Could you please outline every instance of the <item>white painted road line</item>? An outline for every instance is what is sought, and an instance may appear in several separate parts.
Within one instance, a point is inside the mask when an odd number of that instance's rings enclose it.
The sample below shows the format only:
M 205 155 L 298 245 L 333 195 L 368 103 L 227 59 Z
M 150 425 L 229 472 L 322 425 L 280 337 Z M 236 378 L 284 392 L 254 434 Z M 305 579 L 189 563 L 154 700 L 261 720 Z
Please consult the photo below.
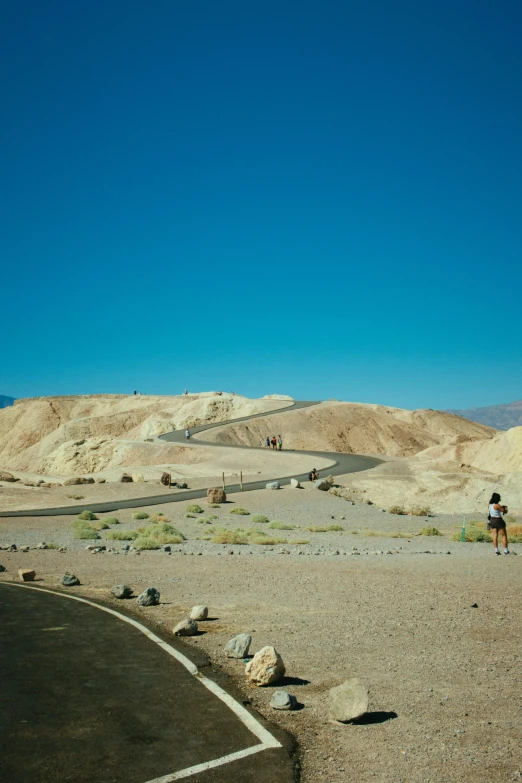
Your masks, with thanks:
M 238 760 L 267 749 L 282 747 L 281 743 L 261 725 L 259 721 L 238 702 L 216 683 L 201 674 L 196 666 L 185 656 L 139 622 L 122 614 L 117 611 L 81 597 L 23 584 L 0 582 L 0 585 L 32 590 L 83 603 L 112 615 L 136 628 L 180 663 L 205 687 L 229 707 L 252 734 L 260 740 L 260 744 L 236 752 L 147 782 L 148 783 L 168 783 L 195 775 L 201 772 Z

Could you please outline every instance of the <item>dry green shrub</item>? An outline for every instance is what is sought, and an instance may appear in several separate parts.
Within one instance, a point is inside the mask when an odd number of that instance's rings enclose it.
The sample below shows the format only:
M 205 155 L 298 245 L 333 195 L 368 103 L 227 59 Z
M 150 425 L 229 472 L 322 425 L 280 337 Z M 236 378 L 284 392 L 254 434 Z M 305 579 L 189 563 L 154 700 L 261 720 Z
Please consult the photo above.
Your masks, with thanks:
M 219 518 L 218 516 L 214 514 L 209 514 L 211 515 L 208 515 L 207 519 L 211 521 L 215 520 Z
M 507 532 L 509 541 L 513 543 L 522 543 L 522 525 L 518 524 L 510 524 L 507 528 Z
M 137 532 L 132 530 L 119 529 L 117 530 L 110 530 L 104 534 L 104 537 L 109 540 L 131 541 L 137 538 L 138 534 Z
M 149 518 L 149 514 L 145 512 L 134 512 L 131 517 L 135 520 L 144 520 Z
M 260 532 L 249 537 L 249 543 L 256 545 L 271 545 L 284 544 L 288 543 L 286 538 L 277 538 L 269 536 Z
M 103 520 L 99 520 L 101 521 L 94 522 L 91 527 L 95 530 L 100 531 L 100 530 L 109 529 L 109 525 Z
M 78 515 L 78 519 L 81 520 L 93 521 L 98 519 L 97 517 L 92 511 L 88 510 L 84 510 Z
M 202 524 L 208 524 L 208 525 L 212 524 L 212 520 L 209 518 L 203 517 L 200 517 L 196 518 L 197 523 Z
M 119 519 L 115 517 L 108 517 L 103 520 L 107 525 L 112 525 L 119 524 Z
M 142 536 L 138 536 L 135 540 L 134 544 L 137 549 L 142 550 L 157 550 L 161 548 L 161 543 L 156 539 L 148 537 Z
M 93 539 L 99 539 L 100 537 L 94 528 L 91 526 L 84 525 L 75 528 L 73 534 L 73 538 L 76 539 L 88 540 Z
M 289 544 L 302 545 L 308 544 L 310 543 L 309 540 L 303 539 L 297 539 L 288 542 Z
M 170 524 L 166 523 L 158 523 L 145 527 L 137 528 L 138 538 L 152 539 L 158 542 L 160 545 L 172 543 L 181 543 L 185 538 L 183 534 Z
M 317 533 L 343 531 L 343 527 L 339 525 L 331 525 L 329 526 L 310 526 L 306 529 L 310 532 Z
M 437 528 L 433 527 L 424 527 L 419 531 L 417 535 L 422 536 L 441 536 L 442 534 Z
M 269 523 L 269 520 L 265 515 L 261 514 L 257 514 L 252 517 L 252 523 L 257 524 L 265 524 Z
M 149 517 L 149 523 L 152 524 L 169 522 L 168 518 L 163 513 L 159 512 L 159 513 L 154 514 Z
M 203 508 L 197 504 L 190 504 L 186 507 L 186 511 L 190 513 L 196 514 L 203 513 Z
M 220 529 L 215 531 L 212 541 L 213 543 L 222 544 L 232 544 L 243 545 L 248 543 L 246 536 L 243 531 L 236 531 L 224 529 Z
M 365 530 L 361 532 L 361 536 L 367 537 L 390 538 L 401 538 L 408 539 L 412 537 L 412 535 L 404 532 L 396 531 L 387 531 Z M 357 533 L 357 531 L 350 531 L 353 533 Z
M 250 513 L 248 510 L 242 507 L 239 506 L 234 508 L 229 511 L 230 514 L 243 515 L 249 515 Z
M 406 514 L 406 512 L 403 506 L 395 505 L 393 505 L 387 509 L 387 513 L 391 514 L 402 515 Z
M 413 506 L 409 512 L 410 515 L 419 516 L 428 516 L 431 514 L 431 510 L 429 506 Z
M 474 525 L 468 524 L 466 528 L 466 536 L 465 538 L 466 542 L 474 543 L 481 542 L 492 542 L 492 536 L 488 531 Z M 461 532 L 460 530 L 451 535 L 451 541 L 461 541 Z
M 278 521 L 274 521 L 270 523 L 269 522 L 268 529 L 285 530 L 292 530 L 296 528 L 296 525 L 288 524 Z

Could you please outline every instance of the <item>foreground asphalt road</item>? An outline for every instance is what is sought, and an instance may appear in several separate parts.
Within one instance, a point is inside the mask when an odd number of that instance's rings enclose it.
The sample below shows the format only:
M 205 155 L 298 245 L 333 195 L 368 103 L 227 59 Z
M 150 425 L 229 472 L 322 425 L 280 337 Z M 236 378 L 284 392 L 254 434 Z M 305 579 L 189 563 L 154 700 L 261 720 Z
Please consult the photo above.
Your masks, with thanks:
M 76 514 L 86 509 L 99 513 L 105 513 L 127 508 L 134 508 L 180 501 L 186 501 L 206 497 L 206 489 L 191 490 L 178 492 L 173 488 L 171 496 L 166 494 L 114 501 L 85 504 L 79 505 L 28 510 L 0 512 L 0 517 L 25 517 L 67 515 Z M 365 456 L 332 452 L 300 451 L 310 457 L 310 470 L 314 465 L 314 457 L 329 459 L 334 464 L 318 473 L 335 476 L 369 469 L 381 463 L 380 459 Z M 296 401 L 290 406 L 228 421 L 190 428 L 192 435 L 229 424 L 236 423 L 304 408 L 319 404 L 317 401 Z M 289 484 L 292 477 L 302 481 L 308 480 L 308 473 L 299 475 L 277 476 L 259 481 L 243 483 L 243 491 L 263 489 L 268 481 L 278 481 L 282 484 Z M 185 443 L 184 430 L 170 432 L 160 436 L 162 440 L 178 443 Z M 223 445 L 205 441 L 197 437 L 190 444 L 224 448 L 238 448 L 245 449 L 254 447 Z M 239 484 L 227 485 L 228 494 L 242 490 Z
M 0 665 L 2 688 L 0 703 L 0 781 L 8 783 L 166 783 L 188 777 L 201 783 L 290 783 L 295 779 L 289 752 L 243 706 L 232 700 L 232 707 L 209 689 L 209 680 L 193 674 L 156 642 L 130 623 L 89 604 L 58 594 L 22 586 L 0 584 Z M 257 747 L 256 752 L 228 761 L 222 758 Z M 193 773 L 190 768 L 213 761 L 216 767 Z M 171 636 L 167 645 L 177 645 Z

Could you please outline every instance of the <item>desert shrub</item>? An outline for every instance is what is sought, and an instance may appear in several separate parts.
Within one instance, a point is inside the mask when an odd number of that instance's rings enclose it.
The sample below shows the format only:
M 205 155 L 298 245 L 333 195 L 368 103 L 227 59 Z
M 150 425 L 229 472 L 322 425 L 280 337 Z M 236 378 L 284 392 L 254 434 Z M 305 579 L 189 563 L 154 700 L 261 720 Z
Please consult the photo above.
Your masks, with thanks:
M 105 521 L 102 520 L 95 522 L 92 524 L 92 528 L 95 530 L 99 531 L 105 529 L 109 529 L 109 526 Z
M 149 518 L 149 514 L 145 512 L 134 512 L 131 517 L 135 520 L 144 520 Z
M 73 539 L 99 539 L 100 537 L 96 531 L 90 526 L 83 526 L 75 528 L 73 535 Z
M 310 532 L 318 533 L 327 532 L 343 531 L 343 527 L 338 525 L 331 525 L 329 526 L 310 526 L 306 529 Z
M 149 523 L 154 524 L 156 523 L 167 522 L 169 521 L 167 517 L 161 512 L 159 512 L 154 514 L 149 517 Z
M 199 513 L 203 513 L 203 508 L 197 504 L 190 504 L 186 507 L 186 511 L 190 513 L 198 514 Z
M 230 514 L 243 515 L 249 515 L 250 513 L 248 510 L 242 507 L 239 506 L 234 508 L 229 511 Z
M 288 543 L 286 538 L 278 538 L 269 536 L 260 532 L 251 535 L 248 542 L 255 545 L 269 545 L 284 544 Z
M 211 521 L 215 520 L 219 518 L 218 516 L 214 514 L 211 514 L 206 518 Z
M 291 524 L 286 524 L 282 522 L 278 521 L 274 521 L 270 523 L 269 522 L 268 528 L 270 529 L 283 530 L 292 530 L 296 528 L 296 526 Z
M 219 508 L 221 507 L 220 504 L 216 503 L 208 503 L 208 507 L 211 508 Z
M 265 515 L 261 514 L 257 514 L 259 515 L 254 515 L 252 518 L 252 522 L 255 524 L 264 524 L 269 523 L 269 520 Z
M 473 525 L 468 524 L 466 528 L 466 542 L 474 543 L 479 542 L 492 542 L 492 537 L 489 532 Z M 451 541 L 461 541 L 461 531 L 459 530 L 451 536 Z
M 103 520 L 107 525 L 112 525 L 119 524 L 119 519 L 115 517 L 108 517 Z
M 423 536 L 439 536 L 443 535 L 441 533 L 437 528 L 433 527 L 424 527 L 419 531 L 418 535 Z
M 197 518 L 197 515 L 192 513 L 186 513 L 185 516 L 186 518 L 190 518 L 193 519 Z
M 167 523 L 157 523 L 146 527 L 138 528 L 137 532 L 140 538 L 153 539 L 159 543 L 160 545 L 172 543 L 180 543 L 186 538 L 175 527 Z
M 387 531 L 365 530 L 361 532 L 361 535 L 367 537 L 390 538 L 403 538 L 408 539 L 412 537 L 412 534 L 396 531 Z M 352 533 L 356 533 L 358 531 L 351 531 Z
M 96 520 L 98 519 L 96 515 L 91 511 L 87 510 L 83 510 L 78 516 L 79 521 L 80 520 L 84 520 L 89 521 Z
M 212 539 L 212 543 L 223 544 L 239 544 L 243 545 L 248 543 L 246 536 L 243 531 L 236 531 L 225 529 L 216 530 Z
M 390 514 L 403 515 L 406 513 L 404 507 L 396 505 L 395 505 L 388 508 L 387 511 Z
M 148 537 L 142 536 L 138 536 L 135 540 L 134 544 L 137 549 L 142 550 L 156 550 L 161 548 L 161 543 L 156 539 Z
M 120 529 L 116 530 L 110 530 L 104 534 L 104 537 L 109 540 L 113 540 L 130 541 L 135 539 L 139 535 L 136 531 Z
M 409 512 L 409 514 L 416 516 L 429 516 L 431 512 L 431 510 L 429 506 L 413 506 Z
M 302 539 L 298 539 L 290 541 L 289 542 L 290 544 L 303 545 L 311 543 L 308 541 L 310 540 Z
M 203 517 L 199 517 L 195 520 L 199 523 L 202 524 L 212 524 L 212 520 L 209 518 Z
M 510 524 L 507 528 L 508 540 L 513 543 L 522 543 L 522 525 Z

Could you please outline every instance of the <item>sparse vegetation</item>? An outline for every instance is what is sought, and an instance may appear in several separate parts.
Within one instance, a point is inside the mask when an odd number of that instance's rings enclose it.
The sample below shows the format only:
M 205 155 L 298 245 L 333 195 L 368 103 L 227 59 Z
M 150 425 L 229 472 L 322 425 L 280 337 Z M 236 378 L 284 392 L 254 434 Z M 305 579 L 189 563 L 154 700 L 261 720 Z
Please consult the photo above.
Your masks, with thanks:
M 211 521 L 215 520 L 219 518 L 218 516 L 214 514 L 211 514 L 206 518 Z
M 406 512 L 403 506 L 395 505 L 393 505 L 387 509 L 387 513 L 391 514 L 402 515 L 406 514 Z
M 273 545 L 287 543 L 287 539 L 272 537 L 262 531 L 253 530 L 245 530 L 241 529 L 233 530 L 222 528 L 216 530 L 212 539 L 213 543 L 224 544 L 229 544 L 244 545 L 248 544 L 255 545 Z
M 414 506 L 409 512 L 409 514 L 416 516 L 428 516 L 431 514 L 431 510 L 429 506 Z
M 142 550 L 156 550 L 161 548 L 161 543 L 156 539 L 148 537 L 142 536 L 138 536 L 135 540 L 134 544 L 137 549 Z
M 518 524 L 511 524 L 507 527 L 508 541 L 514 543 L 522 543 L 522 525 Z
M 473 543 L 490 542 L 492 541 L 492 537 L 488 531 L 472 524 L 468 524 L 466 528 L 466 542 Z M 460 530 L 451 535 L 451 541 L 461 541 L 461 532 Z
M 163 522 L 167 522 L 169 521 L 165 514 L 161 512 L 158 512 L 158 513 L 151 515 L 149 519 L 149 523 L 154 524 Z
M 116 530 L 110 530 L 104 534 L 104 537 L 109 540 L 113 540 L 130 541 L 136 539 L 138 535 L 136 531 L 120 529 Z
M 221 507 L 220 504 L 216 503 L 208 503 L 208 507 L 211 508 L 219 508 Z
M 204 517 L 200 517 L 196 518 L 196 521 L 201 524 L 212 524 L 212 520 L 210 518 Z
M 186 507 L 186 511 L 190 513 L 196 514 L 203 513 L 203 508 L 197 504 L 190 504 Z
M 249 515 L 250 513 L 248 510 L 242 507 L 239 506 L 234 508 L 229 511 L 230 514 L 243 515 Z
M 252 522 L 255 524 L 265 524 L 269 523 L 269 520 L 265 515 L 261 514 L 257 514 L 259 515 L 254 515 L 252 518 Z
M 135 544 L 137 548 L 147 548 L 139 546 L 141 539 L 151 539 L 155 541 L 160 545 L 172 543 L 181 543 L 186 537 L 172 525 L 167 523 L 158 523 L 137 529 L 138 537 Z
M 317 533 L 343 531 L 343 527 L 339 525 L 331 525 L 329 526 L 310 526 L 306 529 L 310 532 Z
M 119 519 L 115 517 L 108 517 L 103 520 L 107 525 L 112 525 L 119 524 Z
M 90 521 L 99 519 L 97 517 L 92 511 L 88 510 L 83 510 L 78 516 L 78 520 L 83 520 Z
M 101 521 L 94 522 L 91 527 L 95 530 L 99 531 L 105 529 L 109 529 L 109 525 L 103 520 L 99 520 Z
M 289 542 L 290 544 L 301 545 L 305 545 L 310 543 L 309 540 L 303 539 L 297 539 Z
M 387 531 L 365 530 L 361 532 L 361 536 L 367 537 L 390 538 L 401 538 L 408 539 L 412 538 L 412 534 L 407 533 L 398 531 Z M 357 531 L 350 531 L 353 533 L 357 533 Z
M 91 526 L 83 525 L 85 526 L 79 526 L 74 529 L 73 538 L 76 539 L 99 539 L 100 537 L 94 528 Z
M 440 536 L 443 534 L 435 527 L 424 527 L 419 531 L 417 535 L 424 536 Z
M 227 529 L 219 529 L 216 530 L 212 539 L 212 543 L 223 544 L 229 544 L 244 545 L 248 543 L 246 536 L 243 531 L 235 531 Z
M 283 530 L 292 530 L 296 528 L 296 526 L 291 524 L 286 524 L 282 522 L 278 521 L 274 521 L 270 523 L 269 522 L 268 528 L 270 529 Z
M 145 512 L 134 512 L 131 517 L 135 520 L 144 520 L 149 518 L 149 514 Z

